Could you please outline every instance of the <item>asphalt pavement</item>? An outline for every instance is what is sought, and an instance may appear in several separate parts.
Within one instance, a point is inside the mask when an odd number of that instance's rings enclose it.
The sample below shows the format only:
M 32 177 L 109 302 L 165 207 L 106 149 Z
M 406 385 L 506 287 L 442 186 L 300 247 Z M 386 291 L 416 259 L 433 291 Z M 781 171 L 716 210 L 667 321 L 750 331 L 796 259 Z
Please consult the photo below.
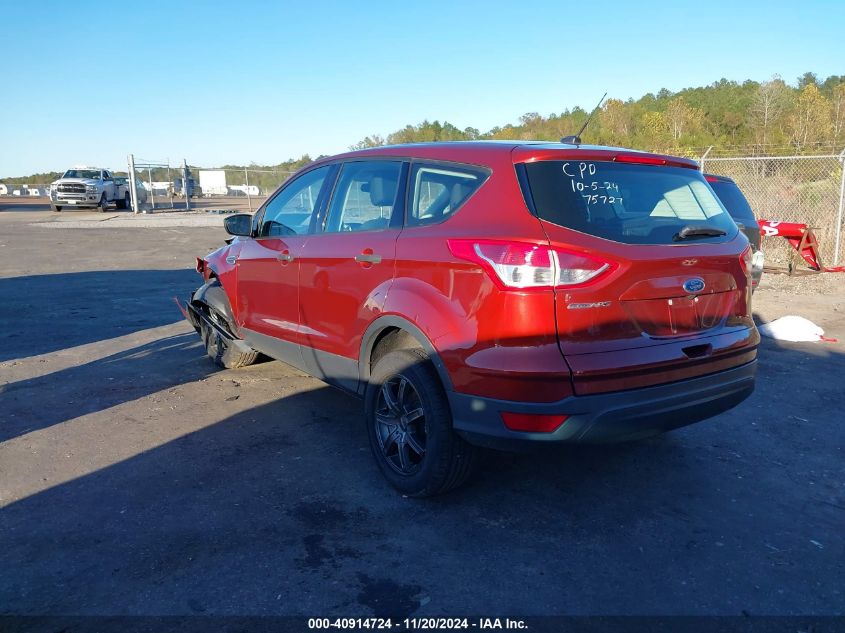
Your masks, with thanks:
M 193 258 L 223 243 L 221 228 L 194 226 L 56 228 L 50 211 L 5 203 L 0 218 L 0 614 L 125 615 L 478 615 L 605 614 L 682 615 L 845 614 L 845 431 L 845 344 L 779 344 L 763 341 L 756 394 L 728 414 L 644 442 L 604 447 L 570 447 L 528 456 L 489 452 L 473 481 L 455 493 L 429 500 L 404 499 L 385 483 L 370 456 L 359 401 L 276 361 L 225 372 L 214 367 L 172 300 L 199 285 Z M 844 295 L 795 297 L 764 284 L 754 301 L 760 312 L 777 317 L 799 307 L 825 325 L 828 335 L 845 340 Z

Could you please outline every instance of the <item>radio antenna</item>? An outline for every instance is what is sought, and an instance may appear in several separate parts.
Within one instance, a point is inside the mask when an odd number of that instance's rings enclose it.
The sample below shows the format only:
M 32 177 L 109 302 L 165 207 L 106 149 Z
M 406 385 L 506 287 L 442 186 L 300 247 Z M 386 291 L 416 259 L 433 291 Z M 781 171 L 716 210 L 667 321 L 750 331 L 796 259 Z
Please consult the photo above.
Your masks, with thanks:
M 582 144 L 581 135 L 587 127 L 596 111 L 600 108 L 608 92 L 605 92 L 598 103 L 592 111 L 576 135 L 565 136 L 561 139 L 561 143 L 572 144 L 576 144 L 578 145 Z

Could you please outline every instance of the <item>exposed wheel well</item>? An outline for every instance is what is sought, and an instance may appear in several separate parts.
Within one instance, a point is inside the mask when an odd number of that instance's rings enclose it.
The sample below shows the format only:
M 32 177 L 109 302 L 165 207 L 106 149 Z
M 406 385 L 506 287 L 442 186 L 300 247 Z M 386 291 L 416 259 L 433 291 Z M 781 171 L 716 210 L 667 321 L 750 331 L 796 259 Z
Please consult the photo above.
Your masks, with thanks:
M 423 349 L 415 337 L 403 329 L 396 327 L 387 327 L 378 334 L 373 344 L 372 350 L 370 354 L 369 365 L 370 372 L 379 360 L 385 355 L 393 351 L 401 349 Z

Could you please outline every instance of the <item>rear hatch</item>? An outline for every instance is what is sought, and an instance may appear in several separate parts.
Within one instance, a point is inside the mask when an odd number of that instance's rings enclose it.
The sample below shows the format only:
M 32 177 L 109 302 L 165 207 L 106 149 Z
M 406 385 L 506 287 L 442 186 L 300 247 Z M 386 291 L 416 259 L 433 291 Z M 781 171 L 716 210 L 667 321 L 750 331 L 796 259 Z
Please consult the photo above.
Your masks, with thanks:
M 748 243 L 692 162 L 644 154 L 590 151 L 585 158 L 552 155 L 522 163 L 517 167 L 529 207 L 538 216 L 556 255 L 560 273 L 555 289 L 555 306 L 559 345 L 572 370 L 576 394 L 599 393 L 654 385 L 703 375 L 743 364 L 755 358 L 759 338 L 750 315 L 749 262 Z

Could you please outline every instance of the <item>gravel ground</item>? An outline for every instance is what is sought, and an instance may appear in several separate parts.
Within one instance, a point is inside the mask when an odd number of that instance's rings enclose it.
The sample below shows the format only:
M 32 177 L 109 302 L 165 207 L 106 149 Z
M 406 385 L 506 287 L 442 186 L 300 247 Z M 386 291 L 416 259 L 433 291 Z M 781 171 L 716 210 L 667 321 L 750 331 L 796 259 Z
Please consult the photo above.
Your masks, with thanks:
M 845 344 L 782 344 L 766 339 L 761 348 L 757 390 L 751 398 L 722 416 L 643 442 L 621 446 L 566 448 L 536 455 L 489 454 L 473 482 L 454 494 L 428 501 L 405 500 L 384 483 L 369 455 L 358 401 L 277 362 L 221 372 L 208 362 L 196 336 L 172 304 L 198 284 L 192 261 L 223 241 L 220 228 L 184 227 L 46 231 L 35 225 L 52 220 L 48 211 L 4 207 L 0 217 L 0 604 L 1 614 L 121 615 L 369 615 L 710 614 L 845 614 L 845 476 L 842 377 L 845 373 Z M 798 313 L 822 325 L 830 336 L 845 340 L 845 275 L 766 276 L 754 302 L 758 320 Z

